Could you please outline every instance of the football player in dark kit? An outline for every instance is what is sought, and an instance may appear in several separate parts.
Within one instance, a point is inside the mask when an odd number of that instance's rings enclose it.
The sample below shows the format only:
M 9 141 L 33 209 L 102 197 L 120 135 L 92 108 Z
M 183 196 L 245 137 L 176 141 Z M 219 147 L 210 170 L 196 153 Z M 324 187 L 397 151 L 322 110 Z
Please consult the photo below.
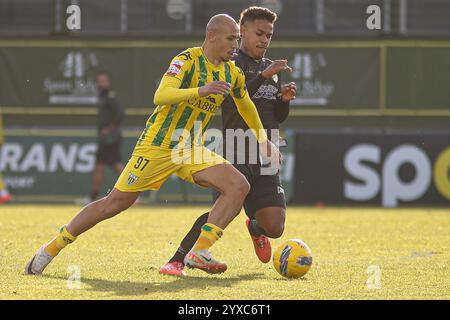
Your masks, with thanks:
M 259 7 L 250 7 L 241 12 L 240 21 L 241 44 L 237 55 L 233 59 L 238 67 L 242 69 L 246 78 L 246 84 L 251 98 L 255 104 L 264 127 L 268 132 L 268 138 L 272 140 L 271 129 L 279 129 L 280 123 L 287 118 L 289 111 L 289 102 L 295 98 L 296 86 L 293 82 L 281 86 L 279 74 L 282 71 L 292 71 L 285 60 L 278 60 L 272 61 L 264 57 L 270 43 L 273 32 L 273 26 L 277 18 L 276 14 L 268 9 Z M 222 105 L 222 119 L 224 143 L 224 155 L 246 178 L 251 185 L 251 189 L 244 202 L 244 208 L 248 217 L 246 224 L 253 242 L 256 254 L 261 262 L 266 263 L 271 260 L 271 248 L 269 238 L 277 238 L 281 236 L 284 230 L 286 202 L 278 171 L 269 175 L 263 173 L 263 166 L 260 161 L 252 161 L 252 155 L 257 155 L 257 152 L 250 152 L 246 141 L 245 156 L 245 162 L 241 164 L 235 160 L 243 155 L 234 147 L 234 152 L 231 160 L 229 154 L 230 141 L 227 146 L 226 129 L 241 129 L 245 131 L 249 128 L 239 114 L 232 100 L 227 98 Z M 208 220 L 208 211 L 199 217 L 181 243 L 176 253 L 165 265 L 160 268 L 160 273 L 177 276 L 184 276 L 184 257 L 193 246 L 200 233 L 202 225 Z M 209 273 L 223 273 L 225 269 L 203 270 Z M 215 192 L 214 199 L 220 193 Z

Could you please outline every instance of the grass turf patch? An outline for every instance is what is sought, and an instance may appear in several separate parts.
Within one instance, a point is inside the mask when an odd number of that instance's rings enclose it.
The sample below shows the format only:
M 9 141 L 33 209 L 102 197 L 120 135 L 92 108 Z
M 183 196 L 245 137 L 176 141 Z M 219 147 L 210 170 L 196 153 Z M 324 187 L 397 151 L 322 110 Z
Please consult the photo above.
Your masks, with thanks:
M 245 216 L 242 212 L 224 232 L 224 236 L 212 248 L 213 257 L 228 263 L 229 269 L 225 274 L 212 276 L 197 270 L 187 270 L 189 276 L 181 279 L 158 274 L 159 267 L 171 257 L 185 233 L 200 214 L 207 211 L 208 207 L 134 207 L 114 218 L 103 222 L 79 237 L 75 243 L 67 247 L 48 267 L 42 277 L 25 276 L 23 272 L 25 265 L 37 249 L 56 235 L 60 226 L 68 222 L 78 211 L 80 207 L 57 205 L 13 205 L 0 207 L 0 268 L 1 272 L 0 299 L 300 299 L 450 299 L 450 209 L 393 209 L 288 207 L 285 234 L 272 242 L 273 249 L 289 238 L 300 238 L 310 246 L 313 257 L 313 266 L 303 279 L 285 280 L 273 270 L 272 263 L 262 264 L 256 257 L 244 222 Z

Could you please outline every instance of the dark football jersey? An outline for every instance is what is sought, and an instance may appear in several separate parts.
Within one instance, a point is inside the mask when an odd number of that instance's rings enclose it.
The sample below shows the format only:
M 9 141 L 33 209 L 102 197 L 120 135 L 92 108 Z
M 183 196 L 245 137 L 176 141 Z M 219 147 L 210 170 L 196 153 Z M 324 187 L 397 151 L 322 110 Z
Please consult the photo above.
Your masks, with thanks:
M 270 59 L 264 58 L 261 60 L 256 60 L 247 55 L 241 49 L 234 58 L 235 64 L 244 71 L 248 91 L 251 98 L 255 104 L 264 128 L 267 129 L 269 139 L 272 139 L 270 129 L 279 129 L 281 124 L 287 117 L 289 110 L 289 103 L 286 103 L 281 100 L 281 83 L 279 75 L 275 75 L 271 78 L 267 79 L 261 76 L 261 72 L 265 70 L 272 62 Z M 236 163 L 236 159 L 228 159 L 231 154 L 225 151 L 227 147 L 231 147 L 230 143 L 227 144 L 226 133 L 226 129 L 240 129 L 247 130 L 248 126 L 240 115 L 232 99 L 227 97 L 222 105 L 222 128 L 224 140 L 224 156 L 230 161 Z M 246 143 L 245 151 L 246 151 L 246 159 L 248 159 L 249 150 L 248 143 Z M 237 142 L 234 142 L 234 155 L 239 152 L 236 150 Z

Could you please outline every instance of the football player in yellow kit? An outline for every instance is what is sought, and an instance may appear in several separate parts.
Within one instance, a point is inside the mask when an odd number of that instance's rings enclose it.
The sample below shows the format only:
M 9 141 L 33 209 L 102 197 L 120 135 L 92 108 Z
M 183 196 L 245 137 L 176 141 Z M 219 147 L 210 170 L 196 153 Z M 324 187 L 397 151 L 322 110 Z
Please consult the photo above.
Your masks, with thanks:
M 223 231 L 238 213 L 250 188 L 244 176 L 222 157 L 203 146 L 202 135 L 209 121 L 227 95 L 231 95 L 242 117 L 252 130 L 260 144 L 262 155 L 277 165 L 280 158 L 279 151 L 267 138 L 256 109 L 247 92 L 243 72 L 230 61 L 238 47 L 239 27 L 235 20 L 228 15 L 220 14 L 211 18 L 206 28 L 206 36 L 202 47 L 187 49 L 172 60 L 154 96 L 155 109 L 138 141 L 131 157 L 113 189 L 107 196 L 84 207 L 67 225 L 62 227 L 59 234 L 50 242 L 42 246 L 28 263 L 25 269 L 26 274 L 40 274 L 58 253 L 81 234 L 88 230 L 98 223 L 114 216 L 131 206 L 142 191 L 156 190 L 173 174 L 204 187 L 212 187 L 221 193 L 211 209 L 207 223 L 203 225 L 200 236 L 191 251 L 187 254 L 185 262 L 188 267 L 201 269 L 209 273 L 219 273 L 225 271 L 227 266 L 213 258 L 208 250 L 222 235 Z

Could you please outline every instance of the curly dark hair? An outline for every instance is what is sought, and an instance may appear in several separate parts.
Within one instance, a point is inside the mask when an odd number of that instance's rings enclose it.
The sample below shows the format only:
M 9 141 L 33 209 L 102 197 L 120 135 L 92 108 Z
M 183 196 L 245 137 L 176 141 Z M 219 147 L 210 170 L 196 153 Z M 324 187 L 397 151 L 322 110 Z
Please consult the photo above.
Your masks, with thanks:
M 241 25 L 248 21 L 252 21 L 262 19 L 262 20 L 266 20 L 271 23 L 274 23 L 277 19 L 277 14 L 268 9 L 263 7 L 252 6 L 242 11 L 240 15 L 240 20 L 239 22 Z

